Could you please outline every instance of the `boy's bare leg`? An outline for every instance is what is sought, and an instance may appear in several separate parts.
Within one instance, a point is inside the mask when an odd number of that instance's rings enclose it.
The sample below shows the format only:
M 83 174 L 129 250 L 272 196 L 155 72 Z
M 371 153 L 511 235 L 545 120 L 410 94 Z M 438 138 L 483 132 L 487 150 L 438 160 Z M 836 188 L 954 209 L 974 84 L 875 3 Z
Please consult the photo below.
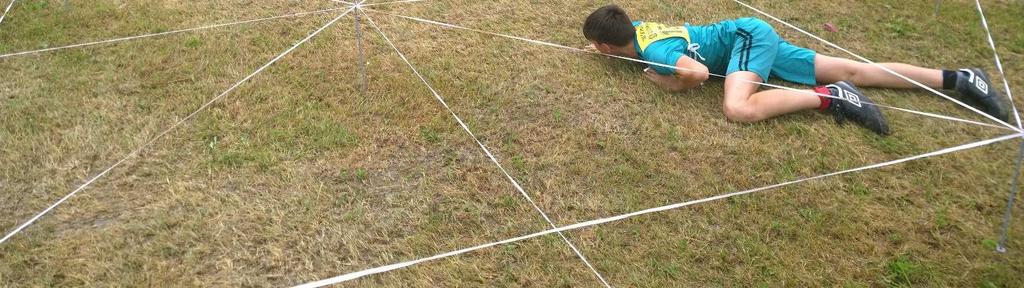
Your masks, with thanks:
M 849 59 L 827 56 L 818 54 L 815 59 L 815 72 L 818 83 L 823 84 L 828 84 L 841 81 L 847 81 L 861 87 L 898 88 L 917 88 L 918 86 L 886 71 L 879 67 L 866 63 L 854 61 Z M 942 70 L 924 68 L 902 63 L 880 63 L 885 67 L 934 89 L 941 89 L 943 83 Z
M 794 112 L 819 108 L 821 104 L 821 100 L 817 95 L 779 89 L 775 89 L 756 92 L 760 85 L 756 84 L 762 82 L 762 78 L 753 72 L 741 71 L 727 75 L 725 82 L 725 94 L 723 106 L 725 115 L 729 120 L 737 122 L 755 122 Z

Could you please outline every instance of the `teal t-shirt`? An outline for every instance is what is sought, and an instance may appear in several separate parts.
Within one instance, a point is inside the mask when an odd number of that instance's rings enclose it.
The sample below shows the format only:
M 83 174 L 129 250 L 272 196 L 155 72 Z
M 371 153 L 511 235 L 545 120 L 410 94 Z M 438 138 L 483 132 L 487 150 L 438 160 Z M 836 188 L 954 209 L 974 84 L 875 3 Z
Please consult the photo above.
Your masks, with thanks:
M 729 54 L 731 50 L 729 46 L 730 29 L 735 30 L 735 24 L 730 21 L 724 21 L 716 24 L 699 26 L 691 25 L 684 25 L 688 30 L 691 40 L 700 46 L 694 54 L 687 50 L 689 44 L 684 38 L 670 38 L 657 41 L 649 45 L 646 50 L 640 51 L 639 45 L 634 40 L 634 47 L 643 60 L 670 66 L 674 66 L 680 58 L 685 56 L 690 57 L 707 66 L 712 73 L 724 74 L 728 66 Z M 650 65 L 650 67 L 660 74 L 669 75 L 675 73 L 674 69 L 661 66 Z M 642 25 L 643 21 L 633 21 L 634 26 Z
M 682 38 L 668 38 L 651 43 L 646 50 L 641 51 L 639 46 L 638 41 L 634 41 L 634 46 L 640 58 L 646 61 L 673 66 L 677 63 L 680 58 L 686 55 L 688 42 Z M 675 70 L 667 67 L 652 65 L 648 65 L 658 73 L 664 75 L 674 74 Z M 633 21 L 634 27 L 641 25 L 643 21 Z

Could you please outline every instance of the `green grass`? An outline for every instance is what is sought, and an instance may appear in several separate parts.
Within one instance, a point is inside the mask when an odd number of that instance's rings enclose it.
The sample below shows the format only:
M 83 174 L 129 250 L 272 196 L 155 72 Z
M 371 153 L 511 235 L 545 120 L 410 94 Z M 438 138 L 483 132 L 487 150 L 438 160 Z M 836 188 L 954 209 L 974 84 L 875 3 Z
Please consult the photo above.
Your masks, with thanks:
M 897 257 L 889 262 L 887 265 L 887 269 L 888 273 L 885 281 L 892 287 L 910 287 L 925 280 L 926 269 L 919 264 L 909 259 L 906 255 Z
M 365 25 L 369 85 L 367 93 L 359 93 L 351 18 L 329 29 L 64 204 L 0 248 L 0 286 L 286 286 L 535 232 L 549 227 L 386 44 Z M 901 158 L 1002 135 L 1005 131 L 929 119 L 886 110 L 895 134 L 882 138 L 816 113 L 801 113 L 755 124 L 730 124 L 721 114 L 722 80 L 712 80 L 699 90 L 677 94 L 663 93 L 642 79 L 639 66 L 483 35 L 433 27 L 370 13 L 552 220 L 563 225 Z M 1010 143 L 723 200 L 566 233 L 613 285 L 624 287 L 729 286 L 956 287 L 1014 287 L 1024 283 L 1024 219 L 1018 208 L 1008 254 L 993 253 L 1017 143 Z M 5 233 L 228 87 L 330 19 L 328 14 L 0 60 L 0 204 L 0 227 Z M 975 66 L 995 72 L 972 2 L 945 1 L 937 18 L 932 1 L 814 1 L 753 1 L 753 5 L 872 59 L 948 68 Z M 0 54 L 333 7 L 331 1 L 112 1 L 19 0 L 0 27 Z M 600 283 L 555 234 L 355 280 L 352 286 L 493 286 L 592 287 Z M 378 9 L 581 47 L 578 22 L 601 3 L 589 1 L 433 0 Z M 730 1 L 620 1 L 636 18 L 671 23 L 705 23 L 754 14 Z M 1013 87 L 1024 87 L 1023 5 L 1014 2 L 984 1 Z M 985 121 L 926 92 L 865 89 L 874 99 L 885 104 Z M 839 52 L 776 24 L 788 41 L 837 56 Z M 825 32 L 823 22 L 835 23 L 840 32 Z

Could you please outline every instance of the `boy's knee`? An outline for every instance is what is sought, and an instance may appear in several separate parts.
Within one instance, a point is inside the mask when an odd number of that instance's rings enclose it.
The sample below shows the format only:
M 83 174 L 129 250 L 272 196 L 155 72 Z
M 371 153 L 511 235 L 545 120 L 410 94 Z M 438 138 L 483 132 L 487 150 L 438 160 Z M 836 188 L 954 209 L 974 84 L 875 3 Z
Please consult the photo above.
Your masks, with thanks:
M 761 118 L 754 107 L 745 103 L 725 103 L 723 110 L 726 117 L 729 121 L 744 123 L 756 122 L 761 120 Z
M 846 65 L 840 70 L 839 80 L 843 81 L 847 81 L 853 83 L 857 85 L 863 82 L 863 79 L 867 73 L 870 73 L 869 69 L 871 68 L 869 64 L 852 61 L 848 61 Z
M 857 85 L 865 85 L 869 84 L 870 76 L 873 72 L 874 67 L 872 65 L 864 63 L 859 63 L 859 65 L 855 67 L 849 76 L 849 81 Z

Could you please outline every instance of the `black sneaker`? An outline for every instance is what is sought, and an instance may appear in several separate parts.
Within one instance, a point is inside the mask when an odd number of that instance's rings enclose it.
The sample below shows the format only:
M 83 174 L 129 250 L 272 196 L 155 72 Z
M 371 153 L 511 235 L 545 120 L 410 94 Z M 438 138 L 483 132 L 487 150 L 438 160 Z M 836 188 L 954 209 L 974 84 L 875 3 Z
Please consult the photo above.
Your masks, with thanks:
M 977 102 L 976 108 L 996 118 L 1004 121 L 1008 121 L 1009 117 L 1008 105 L 1003 101 L 1004 99 L 995 88 L 990 81 L 988 76 L 983 70 L 975 68 L 959 70 L 955 88 L 956 92 L 963 96 L 971 99 Z
M 847 119 L 855 123 L 880 135 L 889 135 L 889 128 L 883 114 L 871 100 L 858 91 L 856 87 L 846 81 L 841 81 L 824 87 L 829 90 L 830 94 L 837 98 L 832 98 L 827 109 L 834 117 L 837 123 L 842 125 Z

